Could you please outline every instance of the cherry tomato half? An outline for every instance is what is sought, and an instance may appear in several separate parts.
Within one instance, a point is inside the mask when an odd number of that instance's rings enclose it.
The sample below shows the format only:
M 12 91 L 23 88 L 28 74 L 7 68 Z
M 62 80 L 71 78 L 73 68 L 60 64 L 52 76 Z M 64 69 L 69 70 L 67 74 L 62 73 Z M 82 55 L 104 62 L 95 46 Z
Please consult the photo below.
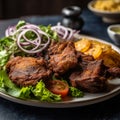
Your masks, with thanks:
M 64 97 L 67 96 L 69 91 L 69 87 L 67 83 L 63 81 L 59 80 L 49 80 L 47 84 L 48 91 L 49 89 L 52 93 L 57 94 L 62 96 L 60 97 Z

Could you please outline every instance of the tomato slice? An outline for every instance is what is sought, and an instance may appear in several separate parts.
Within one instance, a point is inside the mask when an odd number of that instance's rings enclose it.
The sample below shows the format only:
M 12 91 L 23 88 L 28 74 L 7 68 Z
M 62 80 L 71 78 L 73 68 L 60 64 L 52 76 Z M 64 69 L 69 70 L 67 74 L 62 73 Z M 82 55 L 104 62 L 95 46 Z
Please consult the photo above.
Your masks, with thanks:
M 69 91 L 69 87 L 67 83 L 63 81 L 59 80 L 50 80 L 47 82 L 47 86 L 46 86 L 48 90 L 50 90 L 52 93 L 57 94 L 62 96 L 60 97 L 64 97 L 67 96 Z

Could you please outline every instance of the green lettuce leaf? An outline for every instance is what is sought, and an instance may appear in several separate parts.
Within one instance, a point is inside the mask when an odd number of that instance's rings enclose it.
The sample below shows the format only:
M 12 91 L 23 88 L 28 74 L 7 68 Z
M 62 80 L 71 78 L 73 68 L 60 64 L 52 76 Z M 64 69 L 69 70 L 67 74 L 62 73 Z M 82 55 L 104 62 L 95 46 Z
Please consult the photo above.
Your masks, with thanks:
M 3 74 L 4 76 L 4 71 L 0 71 L 0 91 L 5 91 L 4 86 L 4 77 Z
M 23 87 L 21 88 L 19 97 L 21 98 L 25 98 L 23 99 L 27 98 L 31 98 L 32 88 L 33 90 L 32 86 L 26 86 L 28 87 Z
M 23 20 L 21 20 L 17 23 L 16 28 L 18 29 L 27 23 Z
M 5 70 L 1 70 L 0 73 L 0 91 L 4 91 L 4 92 L 6 91 L 9 95 L 20 98 L 25 99 L 37 99 L 42 101 L 46 101 L 50 102 L 55 101 L 59 101 L 61 100 L 61 96 L 59 95 L 54 94 L 49 91 L 45 86 L 44 82 L 41 80 L 42 81 L 38 82 L 36 86 L 32 86 L 22 87 L 21 88 L 15 85 L 9 78 Z
M 45 86 L 45 85 L 42 80 L 36 85 L 37 86 L 33 89 L 33 93 L 35 97 L 36 95 L 36 98 L 42 101 L 49 101 L 47 102 L 60 101 L 61 100 L 61 96 L 59 95 L 54 94 L 48 90 Z
M 9 59 L 12 54 L 17 50 L 16 42 L 12 39 L 9 37 L 5 37 L 1 39 L 0 40 L 0 68 L 1 70 Z
M 42 25 L 39 25 L 40 29 L 46 33 L 47 33 L 48 36 L 53 40 L 58 41 L 58 36 L 57 32 L 56 32 L 52 30 L 51 31 L 51 26 L 50 25 L 46 26 Z
M 5 70 L 1 70 L 0 73 L 0 90 L 4 91 L 3 90 L 5 91 L 10 95 L 15 97 L 19 97 L 20 95 L 20 88 L 17 87 L 9 78 Z

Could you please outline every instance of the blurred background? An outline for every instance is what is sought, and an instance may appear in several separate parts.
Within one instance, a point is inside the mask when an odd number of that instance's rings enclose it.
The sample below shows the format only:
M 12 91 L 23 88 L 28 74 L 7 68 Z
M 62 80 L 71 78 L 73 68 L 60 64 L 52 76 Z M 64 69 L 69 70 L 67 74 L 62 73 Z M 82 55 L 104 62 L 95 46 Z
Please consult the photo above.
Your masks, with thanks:
M 57 15 L 61 14 L 61 11 L 63 7 L 74 5 L 80 6 L 82 9 L 86 8 L 89 1 L 92 1 L 90 0 L 0 0 L 0 19 L 4 19 L 17 18 L 22 16 L 39 15 Z

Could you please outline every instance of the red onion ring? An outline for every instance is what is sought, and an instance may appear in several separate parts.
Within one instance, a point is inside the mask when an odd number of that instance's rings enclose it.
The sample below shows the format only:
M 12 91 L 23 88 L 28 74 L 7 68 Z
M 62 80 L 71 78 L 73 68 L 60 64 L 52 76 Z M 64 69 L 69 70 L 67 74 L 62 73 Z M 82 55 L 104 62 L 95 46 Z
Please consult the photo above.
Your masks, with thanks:
M 16 41 L 19 48 L 23 51 L 27 53 L 36 53 L 40 52 L 46 48 L 49 44 L 50 43 L 50 39 L 48 35 L 46 34 L 48 33 L 43 32 L 38 26 L 31 24 L 27 23 L 27 24 L 22 26 L 18 29 L 16 29 L 16 26 L 14 26 L 8 27 L 8 28 L 5 33 L 7 37 L 10 36 L 12 36 L 13 40 L 15 40 Z M 57 26 L 55 26 L 51 27 L 52 30 L 56 32 L 57 32 L 57 33 L 59 37 L 60 38 L 66 40 L 72 40 L 74 36 L 74 34 L 78 32 L 79 31 L 76 31 L 61 25 L 62 24 L 58 23 Z M 29 32 L 27 31 L 31 31 L 38 37 L 33 40 L 29 39 L 25 36 L 26 32 Z M 44 40 L 42 36 L 46 36 L 47 39 Z M 23 41 L 20 40 L 23 39 Z M 30 48 L 32 49 L 27 49 Z
M 27 24 L 22 26 L 18 29 L 16 29 L 16 26 L 7 27 L 9 28 L 7 29 L 6 29 L 5 33 L 6 37 L 11 36 L 12 36 L 13 40 L 15 40 L 19 48 L 23 51 L 27 53 L 38 53 L 45 49 L 49 44 L 50 43 L 50 39 L 48 35 L 44 32 L 37 26 L 32 24 L 27 23 Z M 29 32 L 27 31 L 31 31 L 38 37 L 33 40 L 29 39 L 25 36 L 26 32 Z M 42 36 L 44 36 L 42 35 L 46 36 L 47 39 L 44 40 Z M 28 48 L 30 48 L 31 47 L 30 51 Z M 23 39 L 23 41 L 20 40 Z
M 58 22 L 57 26 L 53 26 L 51 29 L 56 32 L 57 32 L 57 33 L 61 39 L 68 40 L 72 40 L 74 36 L 74 35 L 77 31 L 75 33 L 75 30 L 73 30 L 64 26 L 63 26 L 59 23 Z
M 10 26 L 6 29 L 5 34 L 6 37 L 14 35 L 14 30 L 15 32 L 16 28 L 15 26 Z
M 50 42 L 50 39 L 47 34 L 42 31 L 39 29 L 38 28 L 38 27 L 33 28 L 35 29 L 31 28 L 34 26 L 24 29 L 18 36 L 17 41 L 17 43 L 18 47 L 23 51 L 27 53 L 36 53 L 40 52 L 46 48 Z M 36 39 L 31 41 L 32 40 L 30 40 L 25 37 L 25 33 L 29 31 L 31 31 L 37 35 L 37 38 Z M 42 35 L 45 35 L 47 38 L 47 42 L 43 44 L 42 43 L 42 37 L 41 39 Z M 32 45 L 31 47 L 33 48 L 29 50 L 28 50 L 25 48 L 28 44 L 28 48 L 31 44 Z M 25 42 L 21 42 L 21 38 L 24 38 Z M 22 26 L 22 29 L 26 27 L 25 25 L 23 28 Z M 23 44 L 27 45 L 24 47 Z M 35 46 L 34 49 L 32 46 Z

